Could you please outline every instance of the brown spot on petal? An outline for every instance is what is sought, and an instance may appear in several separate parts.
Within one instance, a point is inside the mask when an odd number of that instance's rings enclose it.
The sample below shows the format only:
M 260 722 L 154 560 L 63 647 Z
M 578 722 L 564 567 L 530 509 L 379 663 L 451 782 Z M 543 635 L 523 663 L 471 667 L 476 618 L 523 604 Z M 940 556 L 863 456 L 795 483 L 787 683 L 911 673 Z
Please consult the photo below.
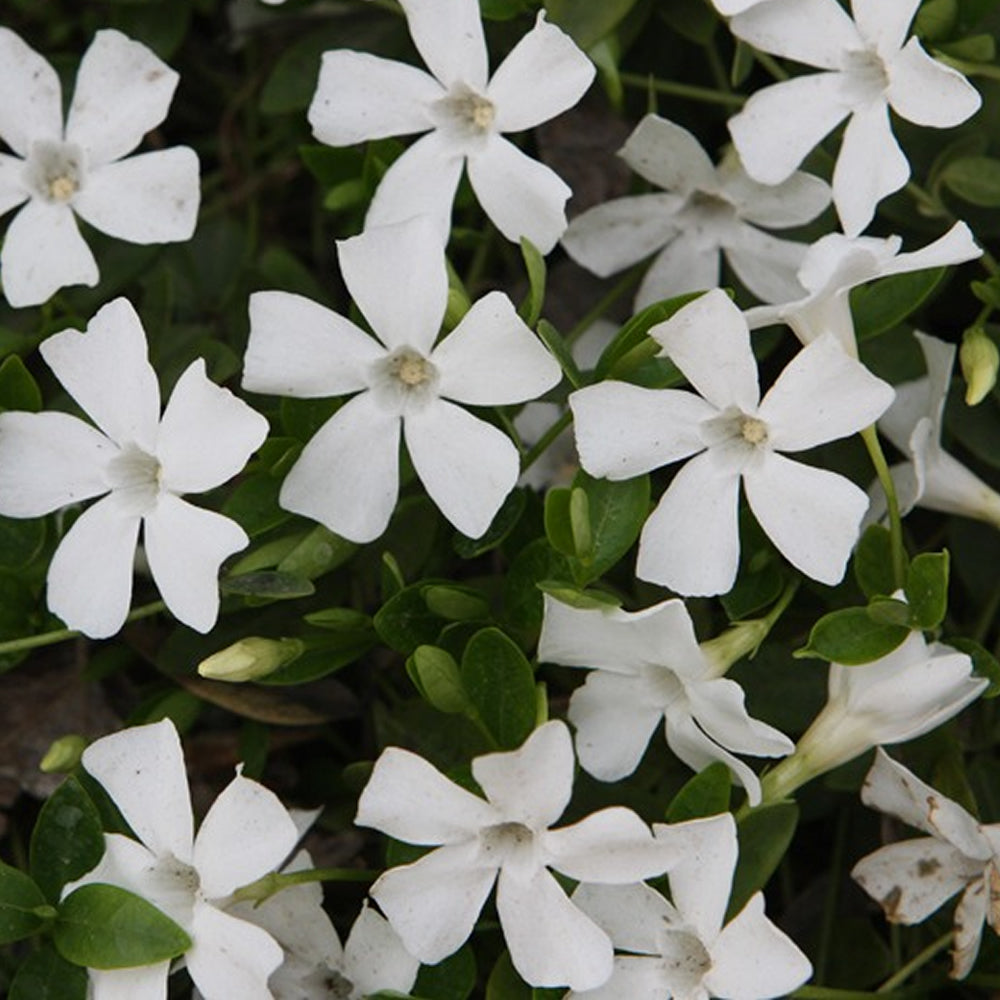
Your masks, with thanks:
M 941 862 L 934 858 L 925 858 L 918 861 L 916 868 L 918 877 L 925 878 L 931 876 L 941 868 Z
M 900 886 L 895 886 L 881 899 L 881 904 L 885 912 L 886 918 L 891 922 L 899 922 L 901 918 L 898 913 L 898 907 L 902 897 L 902 890 Z

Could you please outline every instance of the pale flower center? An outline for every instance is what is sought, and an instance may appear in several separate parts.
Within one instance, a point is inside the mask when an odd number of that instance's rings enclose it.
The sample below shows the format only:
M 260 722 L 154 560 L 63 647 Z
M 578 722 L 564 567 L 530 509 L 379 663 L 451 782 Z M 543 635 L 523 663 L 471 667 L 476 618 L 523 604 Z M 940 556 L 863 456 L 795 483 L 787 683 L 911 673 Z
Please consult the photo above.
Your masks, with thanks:
M 684 696 L 684 687 L 673 670 L 666 666 L 660 665 L 647 665 L 641 669 L 640 676 L 644 686 L 647 700 L 652 704 L 664 710 L 677 699 Z
M 845 83 L 852 103 L 864 103 L 881 100 L 890 83 L 884 60 L 873 48 L 846 52 L 842 68 L 846 78 Z
M 370 382 L 372 389 L 382 404 L 401 413 L 423 406 L 436 397 L 439 374 L 435 365 L 422 353 L 410 347 L 401 347 L 374 363 L 371 370 Z
M 455 138 L 466 139 L 473 139 L 486 136 L 493 128 L 496 112 L 494 104 L 487 98 L 463 83 L 459 82 L 453 85 L 449 93 L 431 106 L 431 115 L 438 127 Z
M 123 499 L 131 512 L 140 515 L 146 514 L 155 504 L 162 490 L 163 471 L 159 460 L 136 445 L 131 443 L 122 447 L 118 455 L 111 459 L 107 467 L 107 481 L 112 490 Z
M 770 428 L 766 421 L 756 416 L 745 413 L 737 407 L 731 406 L 716 416 L 703 421 L 700 427 L 702 438 L 708 447 L 731 449 L 748 460 L 763 450 L 767 450 L 770 437 Z
M 665 980 L 669 983 L 672 995 L 682 996 L 694 994 L 702 983 L 704 976 L 713 968 L 711 956 L 698 936 L 687 929 L 667 927 L 661 934 L 661 951 L 664 961 Z
M 46 140 L 40 140 L 33 143 L 26 164 L 27 180 L 33 191 L 46 202 L 63 204 L 72 200 L 83 184 L 83 153 L 75 144 Z
M 766 423 L 758 418 L 744 415 L 740 422 L 740 433 L 743 439 L 750 444 L 756 446 L 765 443 L 768 439 L 768 427 Z
M 169 853 L 158 858 L 148 873 L 148 879 L 144 883 L 144 891 L 148 891 L 148 898 L 172 919 L 184 928 L 190 928 L 194 903 L 200 891 L 200 878 L 195 868 Z
M 503 867 L 517 875 L 529 877 L 538 869 L 536 854 L 536 840 L 534 832 L 523 823 L 509 821 L 484 828 L 479 834 L 481 858 L 491 866 Z

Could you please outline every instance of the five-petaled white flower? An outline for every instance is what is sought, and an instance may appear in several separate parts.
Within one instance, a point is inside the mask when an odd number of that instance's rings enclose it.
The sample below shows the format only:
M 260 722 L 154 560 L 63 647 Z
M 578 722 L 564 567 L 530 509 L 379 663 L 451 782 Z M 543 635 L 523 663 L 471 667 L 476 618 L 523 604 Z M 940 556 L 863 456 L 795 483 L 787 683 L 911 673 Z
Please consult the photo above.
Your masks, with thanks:
M 729 23 L 734 35 L 758 49 L 820 68 L 823 72 L 793 78 L 756 91 L 728 124 L 735 146 L 749 174 L 763 183 L 776 184 L 788 177 L 812 148 L 849 116 L 833 175 L 833 198 L 845 232 L 853 237 L 866 229 L 880 200 L 905 185 L 910 175 L 909 163 L 892 132 L 889 110 L 918 125 L 943 128 L 959 125 L 978 110 L 982 99 L 961 73 L 931 58 L 908 30 L 921 0 L 851 0 L 853 20 L 836 0 L 770 0 L 736 15 Z
M 94 257 L 78 231 L 73 212 L 102 232 L 129 242 L 144 244 L 189 240 L 194 230 L 200 197 L 198 156 L 188 146 L 159 150 L 124 159 L 140 142 L 144 135 L 164 120 L 179 77 L 146 47 L 114 30 L 100 30 L 82 59 L 64 130 L 61 88 L 55 69 L 10 30 L 0 27 L 0 136 L 17 156 L 0 153 L 0 215 L 28 201 L 9 224 L 0 255 L 0 278 L 5 296 L 14 307 L 41 304 L 63 286 L 77 284 L 96 285 L 99 275 Z
M 1000 934 L 1000 824 L 981 825 L 966 811 L 879 750 L 860 793 L 865 804 L 931 835 L 888 845 L 859 861 L 850 874 L 883 908 L 889 921 L 905 924 L 920 923 L 957 893 L 963 893 L 955 911 L 951 977 L 959 979 L 968 975 L 978 956 L 984 921 Z
M 799 948 L 765 916 L 763 893 L 756 892 L 737 915 L 724 925 L 738 854 L 736 827 L 732 814 L 725 814 L 671 825 L 653 824 L 656 838 L 676 851 L 680 860 L 669 872 L 671 902 L 645 884 L 618 886 L 582 884 L 574 893 L 572 901 L 607 931 L 618 951 L 611 980 L 595 990 L 569 992 L 566 1000 L 705 1000 L 714 997 L 760 1000 L 785 995 L 803 984 L 812 973 L 811 963 Z
M 781 452 L 798 452 L 847 436 L 871 424 L 892 402 L 893 390 L 843 351 L 831 334 L 800 350 L 761 401 L 756 363 L 744 317 L 723 291 L 715 289 L 681 309 L 669 320 L 648 331 L 701 395 L 681 390 L 654 390 L 614 381 L 583 388 L 569 396 L 582 467 L 592 475 L 621 481 L 694 455 L 674 479 L 642 530 L 636 572 L 640 578 L 664 585 L 683 595 L 711 595 L 729 591 L 735 580 L 739 559 L 738 504 L 741 479 L 752 511 L 777 548 L 799 570 L 818 581 L 833 585 L 841 579 L 869 500 L 863 490 L 841 475 L 785 458 Z
M 531 128 L 574 106 L 588 88 L 596 70 L 568 35 L 539 15 L 536 26 L 522 38 L 490 79 L 478 0 L 400 0 L 416 47 L 431 72 L 356 51 L 340 50 L 324 53 L 318 86 L 307 116 L 318 140 L 336 147 L 382 137 L 427 132 L 384 175 L 369 210 L 365 226 L 384 225 L 428 213 L 435 221 L 441 242 L 447 241 L 453 198 L 464 166 L 483 209 L 503 235 L 516 243 L 523 235 L 547 254 L 567 227 L 564 206 L 572 191 L 551 169 L 523 153 L 502 134 Z
M 214 627 L 219 607 L 217 575 L 220 562 L 249 543 L 246 533 L 233 520 L 180 499 L 182 494 L 212 490 L 237 474 L 267 435 L 267 421 L 235 396 L 207 379 L 204 360 L 195 360 L 178 379 L 161 419 L 159 386 L 147 356 L 145 333 L 131 304 L 122 297 L 103 307 L 89 323 L 85 334 L 70 328 L 49 338 L 40 345 L 41 354 L 63 386 L 98 427 L 60 412 L 0 414 L 0 515 L 22 518 L 40 516 L 71 504 L 107 494 L 77 518 L 56 551 L 48 571 L 48 606 L 68 624 L 94 638 L 115 634 L 125 621 L 131 600 L 133 563 L 141 524 L 149 569 L 167 607 L 180 621 L 203 633 Z
M 799 171 L 774 188 L 750 180 L 731 150 L 716 168 L 690 131 L 650 113 L 640 122 L 619 153 L 634 171 L 666 192 L 623 197 L 595 207 L 574 218 L 562 239 L 563 248 L 578 262 L 603 278 L 656 254 L 636 294 L 635 309 L 642 309 L 656 301 L 689 292 L 718 287 L 721 251 L 737 276 L 753 294 L 765 302 L 784 302 L 803 294 L 795 276 L 807 246 L 762 232 L 757 226 L 782 229 L 810 222 L 829 204 L 830 194 L 826 183 Z
M 549 829 L 570 803 L 574 766 L 572 743 L 566 724 L 556 720 L 539 727 L 518 750 L 475 757 L 471 772 L 486 796 L 484 800 L 450 781 L 422 758 L 406 750 L 391 747 L 383 752 L 359 801 L 357 824 L 376 828 L 403 842 L 437 847 L 416 862 L 386 871 L 370 891 L 409 951 L 426 963 L 437 963 L 458 949 L 470 934 L 480 911 L 496 881 L 496 907 L 513 965 L 525 982 L 537 986 L 568 985 L 575 989 L 590 989 L 606 981 L 612 972 L 613 956 L 610 938 L 569 900 L 548 868 L 581 882 L 625 884 L 662 874 L 676 857 L 672 847 L 655 841 L 645 823 L 633 811 L 620 807 L 605 808 L 568 827 Z
M 740 685 L 721 676 L 723 671 L 698 645 L 690 617 L 682 601 L 673 599 L 635 613 L 614 609 L 577 609 L 545 595 L 544 618 L 538 648 L 539 661 L 591 669 L 585 684 L 572 694 L 568 715 L 577 730 L 576 749 L 582 768 L 603 781 L 617 781 L 634 772 L 658 723 L 663 719 L 667 743 L 678 757 L 697 771 L 716 759 L 725 763 L 745 789 L 752 806 L 760 802 L 760 784 L 754 772 L 729 751 L 761 756 L 782 756 L 793 751 L 793 743 L 775 728 L 749 717 Z
M 183 960 L 192 979 L 206 1000 L 273 1000 L 266 981 L 283 960 L 282 948 L 264 929 L 224 912 L 232 892 L 276 869 L 289 855 L 299 836 L 295 823 L 273 793 L 256 782 L 238 775 L 218 796 L 195 835 L 182 747 L 172 721 L 165 721 L 133 728 L 99 739 L 83 752 L 82 765 L 105 788 L 138 839 L 106 833 L 104 857 L 93 870 L 63 891 L 67 894 L 82 884 L 103 883 L 119 886 L 145 898 L 181 926 L 193 941 Z M 129 969 L 90 972 L 93 1000 L 152 1000 L 166 996 L 169 961 Z
M 384 532 L 397 502 L 400 431 L 414 466 L 431 499 L 458 530 L 471 537 L 481 536 L 518 479 L 518 450 L 503 432 L 451 402 L 482 406 L 518 403 L 537 397 L 560 381 L 560 367 L 518 316 L 507 296 L 495 291 L 476 302 L 450 334 L 434 347 L 446 308 L 448 282 L 443 254 L 430 222 L 422 218 L 393 226 L 377 227 L 338 244 L 340 266 L 349 292 L 379 339 L 370 336 L 347 319 L 300 296 L 282 292 L 257 292 L 250 299 L 251 332 L 245 359 L 244 387 L 252 391 L 309 398 L 358 393 L 334 414 L 313 437 L 283 483 L 279 501 L 286 509 L 311 517 L 352 541 L 369 542 Z

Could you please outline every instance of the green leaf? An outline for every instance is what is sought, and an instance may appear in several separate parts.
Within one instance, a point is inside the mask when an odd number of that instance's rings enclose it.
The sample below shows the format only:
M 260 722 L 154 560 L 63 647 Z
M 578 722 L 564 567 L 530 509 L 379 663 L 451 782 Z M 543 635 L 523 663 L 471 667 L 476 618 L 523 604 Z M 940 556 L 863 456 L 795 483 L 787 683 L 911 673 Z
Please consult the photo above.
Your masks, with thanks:
M 799 810 L 795 802 L 779 802 L 753 809 L 738 822 L 739 856 L 726 917 L 727 921 L 740 912 L 752 895 L 763 888 L 785 855 L 797 826 Z
M 920 628 L 929 630 L 937 627 L 944 619 L 947 609 L 949 570 L 949 554 L 946 549 L 938 553 L 922 553 L 914 558 L 908 570 L 905 591 L 913 619 Z
M 939 50 L 947 55 L 959 60 L 977 63 L 990 63 L 994 61 L 997 52 L 996 41 L 993 35 L 987 34 L 977 34 L 938 46 Z
M 531 986 L 524 982 L 513 967 L 509 953 L 505 950 L 499 957 L 492 970 L 486 986 L 485 1000 L 532 1000 L 533 991 Z
M 570 503 L 571 489 L 563 487 L 549 489 L 545 497 L 544 506 L 544 524 L 547 538 L 553 549 L 564 555 L 574 556 L 576 552 L 570 517 Z
M 544 5 L 550 20 L 569 34 L 581 49 L 585 50 L 615 29 L 634 6 L 637 0 L 600 0 L 600 2 L 582 3 L 578 0 L 545 0 Z
M 97 865 L 104 853 L 105 845 L 103 830 L 98 810 L 77 779 L 70 775 L 56 790 L 45 803 L 40 811 L 30 842 L 30 871 L 36 882 L 50 903 L 58 903 L 61 889 L 66 883 L 79 878 Z
M 18 355 L 9 355 L 0 366 L 0 411 L 15 411 L 38 412 L 43 404 L 41 392 L 34 378 Z
M 689 780 L 676 794 L 666 812 L 666 822 L 677 823 L 697 818 L 715 815 L 729 810 L 732 780 L 728 767 L 720 761 L 715 761 Z
M 950 37 L 958 16 L 958 0 L 926 0 L 920 6 L 913 24 L 913 32 L 924 41 L 933 42 Z
M 358 548 L 357 544 L 349 541 L 334 533 L 322 525 L 318 525 L 277 564 L 277 571 L 296 577 L 311 581 L 338 567 L 347 561 Z
M 529 283 L 529 292 L 518 308 L 518 314 L 528 327 L 534 328 L 538 322 L 544 302 L 546 283 L 546 267 L 544 257 L 527 237 L 521 236 L 520 247 Z
M 191 947 L 191 939 L 179 926 L 144 899 L 120 887 L 98 883 L 78 887 L 62 902 L 53 930 L 53 940 L 60 954 L 69 961 L 82 966 L 98 969 L 114 969 L 155 963 L 178 957 Z
M 856 580 L 866 597 L 871 598 L 877 595 L 891 595 L 896 587 L 894 578 L 891 535 L 888 529 L 880 525 L 872 524 L 863 533 L 855 550 L 853 567 Z
M 51 944 L 46 942 L 37 950 L 28 955 L 18 970 L 11 985 L 8 1000 L 86 1000 L 88 992 L 88 974 L 85 968 L 70 963 L 61 957 Z
M 469 700 L 475 707 L 484 728 L 502 749 L 513 749 L 521 745 L 533 730 L 536 712 L 534 674 L 528 661 L 516 644 L 497 628 L 486 628 L 477 633 L 467 644 L 461 663 L 461 679 Z
M 574 479 L 574 489 L 582 489 L 587 496 L 592 545 L 592 556 L 584 561 L 586 571 L 584 583 L 596 579 L 617 563 L 635 542 L 649 513 L 650 481 L 646 475 L 619 482 L 592 478 L 581 470 Z
M 594 541 L 591 529 L 589 501 L 586 491 L 582 487 L 574 486 L 570 491 L 568 508 L 570 528 L 573 541 L 574 554 L 576 558 L 585 564 L 593 562 L 593 553 Z
M 428 584 L 424 582 L 405 587 L 385 602 L 374 617 L 375 628 L 382 641 L 399 652 L 409 655 L 420 645 L 433 644 L 437 638 L 444 623 L 441 617 L 429 609 L 422 593 Z
M 586 382 L 565 340 L 554 326 L 546 320 L 540 320 L 537 324 L 537 330 L 539 337 L 555 358 L 562 369 L 563 373 L 574 389 L 580 388 Z
M 597 609 L 620 608 L 621 600 L 613 594 L 604 591 L 593 589 L 581 590 L 560 582 L 543 580 L 535 584 L 542 592 L 550 595 L 563 603 L 575 608 L 586 609 Z
M 448 652 L 436 646 L 423 645 L 418 647 L 408 659 L 406 665 L 407 672 L 423 698 L 440 711 L 448 714 L 467 713 L 471 707 L 462 683 L 458 665 Z
M 882 597 L 875 597 L 870 602 L 866 610 L 871 620 L 880 624 L 894 626 L 899 626 L 909 629 L 913 623 L 913 618 L 910 607 L 905 601 Z
M 466 944 L 451 956 L 433 966 L 422 965 L 413 989 L 416 996 L 430 998 L 434 1000 L 467 1000 L 475 988 L 477 976 L 476 961 L 471 948 Z
M 947 268 L 940 267 L 890 276 L 853 289 L 850 295 L 851 309 L 854 319 L 856 335 L 859 341 L 874 337 L 898 325 L 919 307 L 937 286 L 946 273 Z
M 515 489 L 509 494 L 487 530 L 479 539 L 471 539 L 457 533 L 453 537 L 453 548 L 458 555 L 465 559 L 472 559 L 499 546 L 519 522 L 527 504 L 527 491 L 523 489 Z
M 26 938 L 36 933 L 44 927 L 50 918 L 47 913 L 50 909 L 41 890 L 32 878 L 17 869 L 0 862 L 0 945 Z
M 281 486 L 281 480 L 269 474 L 256 474 L 243 479 L 223 504 L 222 513 L 238 522 L 252 538 L 287 521 L 292 515 L 279 507 L 278 496 Z
M 955 194 L 968 203 L 982 207 L 992 208 L 1000 206 L 1000 161 L 986 156 L 972 156 L 950 161 L 941 172 L 939 180 Z
M 256 598 L 265 598 L 269 600 L 282 600 L 310 596 L 315 592 L 315 587 L 309 580 L 287 573 L 275 571 L 259 571 L 240 575 L 224 577 L 220 581 L 220 590 L 225 594 Z
M 831 612 L 819 619 L 813 627 L 806 646 L 794 652 L 795 657 L 815 657 L 849 666 L 869 663 L 886 655 L 901 644 L 909 634 L 909 628 L 894 625 L 882 624 L 873 620 L 866 608 L 852 607 Z
M 449 584 L 432 584 L 425 587 L 422 593 L 429 610 L 440 617 L 450 621 L 463 621 L 487 619 L 490 615 L 489 602 L 483 594 L 473 588 Z
M 697 45 L 704 46 L 709 44 L 719 23 L 710 6 L 698 0 L 670 0 L 670 4 L 663 4 L 658 9 L 659 15 L 675 32 Z
M 533 631 L 541 627 L 543 613 L 543 598 L 536 585 L 541 580 L 569 579 L 570 573 L 569 560 L 552 547 L 544 537 L 527 544 L 514 559 L 504 578 L 504 603 L 509 620 L 518 627 Z
M 954 637 L 944 640 L 945 644 L 969 655 L 973 663 L 973 672 L 976 676 L 985 677 L 990 681 L 989 685 L 981 697 L 987 699 L 997 697 L 1000 693 L 1000 663 L 991 653 L 975 640 L 963 637 Z
M 42 553 L 46 535 L 46 522 L 44 518 L 16 519 L 0 518 L 0 568 L 12 570 L 23 570 Z

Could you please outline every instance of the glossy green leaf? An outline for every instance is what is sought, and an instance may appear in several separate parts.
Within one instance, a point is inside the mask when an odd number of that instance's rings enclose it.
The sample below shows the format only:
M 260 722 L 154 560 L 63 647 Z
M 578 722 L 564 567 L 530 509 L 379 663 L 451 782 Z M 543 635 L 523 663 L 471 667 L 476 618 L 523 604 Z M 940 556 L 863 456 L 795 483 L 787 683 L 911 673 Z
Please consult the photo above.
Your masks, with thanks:
M 486 1000 L 533 1000 L 532 993 L 532 987 L 524 982 L 514 968 L 508 952 L 504 951 L 500 955 L 491 972 L 487 982 L 485 996 Z
M 891 598 L 875 597 L 870 602 L 867 608 L 867 612 L 872 621 L 883 625 L 900 626 L 908 629 L 914 624 L 910 607 L 906 602 Z
M 315 586 L 307 579 L 287 573 L 275 571 L 260 571 L 251 573 L 225 577 L 220 580 L 220 589 L 223 593 L 253 598 L 264 598 L 270 600 L 283 600 L 309 596 L 315 592 Z
M 452 955 L 435 965 L 422 965 L 413 988 L 414 996 L 436 1000 L 467 1000 L 472 994 L 476 984 L 477 974 L 475 955 L 467 943 Z
M 423 645 L 418 647 L 408 659 L 406 665 L 407 672 L 423 698 L 441 712 L 452 714 L 467 712 L 471 707 L 460 676 L 458 664 L 448 652 L 436 646 Z
M 650 479 L 645 475 L 619 482 L 594 478 L 581 471 L 574 480 L 574 489 L 582 489 L 587 496 L 592 545 L 592 553 L 589 559 L 581 560 L 586 571 L 584 583 L 596 579 L 616 564 L 634 544 L 649 513 L 650 505 Z
M 634 6 L 637 0 L 602 0 L 598 3 L 583 3 L 578 0 L 545 0 L 544 5 L 550 20 L 569 34 L 581 49 L 587 49 L 613 30 Z
M 991 208 L 1000 206 L 1000 161 L 986 156 L 972 156 L 950 161 L 940 173 L 940 181 L 962 200 L 977 206 Z
M 422 594 L 429 610 L 440 617 L 450 621 L 480 620 L 489 618 L 490 612 L 489 602 L 482 593 L 470 587 L 464 587 L 452 584 L 429 584 L 423 589 Z
M 21 871 L 0 862 L 0 945 L 26 938 L 40 931 L 48 921 L 50 908 L 40 888 L 30 876 Z
M 947 610 L 949 570 L 949 554 L 946 549 L 940 552 L 923 553 L 913 558 L 908 571 L 905 591 L 914 622 L 921 628 L 927 630 L 935 628 L 943 621 Z
M 488 628 L 480 631 L 469 642 L 462 657 L 460 672 L 463 686 L 485 729 L 501 749 L 513 749 L 521 745 L 533 730 L 536 714 L 534 674 L 528 661 L 516 644 L 497 628 Z
M 576 552 L 570 517 L 570 505 L 571 489 L 563 487 L 557 487 L 549 490 L 545 495 L 544 517 L 546 536 L 553 549 L 566 556 L 574 556 Z
M 567 380 L 574 389 L 579 388 L 584 384 L 585 380 L 572 354 L 570 347 L 556 328 L 544 319 L 537 322 L 538 336 L 558 362 Z
M 807 645 L 793 653 L 797 657 L 815 657 L 849 666 L 865 664 L 886 655 L 901 644 L 909 634 L 909 629 L 898 625 L 883 624 L 873 620 L 866 608 L 852 607 L 828 613 L 816 622 L 811 631 Z
M 518 314 L 528 327 L 534 328 L 539 320 L 544 303 L 546 284 L 546 267 L 544 257 L 527 237 L 521 236 L 520 247 L 529 283 L 528 294 L 518 308 Z
M 738 822 L 739 856 L 726 917 L 727 921 L 740 912 L 752 895 L 764 887 L 788 850 L 798 822 L 799 808 L 795 802 L 780 802 L 753 809 Z
M 856 580 L 867 598 L 871 598 L 877 595 L 890 595 L 895 591 L 891 538 L 889 530 L 881 525 L 872 524 L 868 526 L 862 535 L 855 550 L 853 567 Z
M 729 768 L 719 760 L 709 765 L 684 784 L 670 803 L 666 813 L 666 822 L 677 823 L 697 818 L 710 816 L 729 811 L 732 781 Z
M 476 540 L 457 533 L 453 537 L 453 548 L 458 555 L 465 559 L 472 559 L 499 546 L 510 534 L 520 520 L 527 505 L 527 490 L 519 488 L 512 491 L 508 496 L 485 533 Z
M 919 307 L 937 286 L 946 273 L 946 268 L 939 267 L 887 277 L 853 289 L 850 294 L 851 310 L 854 317 L 855 332 L 859 341 L 874 337 L 898 325 Z
M 444 624 L 444 620 L 428 608 L 422 592 L 428 586 L 426 582 L 405 587 L 385 602 L 374 617 L 375 628 L 381 640 L 397 651 L 408 655 L 421 645 L 434 643 Z
M 18 355 L 9 355 L 0 366 L 0 411 L 16 411 L 37 412 L 42 407 L 42 395 L 37 383 Z
M 303 539 L 278 563 L 277 568 L 279 572 L 311 581 L 331 571 L 346 562 L 358 548 L 357 544 L 351 542 L 332 532 L 322 525 L 318 525 Z
M 86 1000 L 88 993 L 88 974 L 85 968 L 70 963 L 60 956 L 53 946 L 46 942 L 37 950 L 28 955 L 18 970 L 11 985 L 8 1000 Z

